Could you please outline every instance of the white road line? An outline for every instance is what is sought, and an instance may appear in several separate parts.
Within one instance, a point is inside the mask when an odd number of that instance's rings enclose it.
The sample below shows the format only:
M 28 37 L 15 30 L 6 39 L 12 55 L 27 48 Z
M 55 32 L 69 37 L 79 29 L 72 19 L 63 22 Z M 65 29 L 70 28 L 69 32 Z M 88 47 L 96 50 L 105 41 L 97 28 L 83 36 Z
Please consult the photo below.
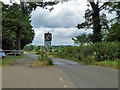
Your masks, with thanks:
M 66 88 L 69 86 L 65 85 L 63 86 Z
M 61 76 L 60 78 L 59 78 L 61 82 L 64 82 Z M 63 83 L 65 88 L 69 87 Z
M 58 79 L 61 79 L 59 80 L 63 82 L 63 80 L 61 77 Z

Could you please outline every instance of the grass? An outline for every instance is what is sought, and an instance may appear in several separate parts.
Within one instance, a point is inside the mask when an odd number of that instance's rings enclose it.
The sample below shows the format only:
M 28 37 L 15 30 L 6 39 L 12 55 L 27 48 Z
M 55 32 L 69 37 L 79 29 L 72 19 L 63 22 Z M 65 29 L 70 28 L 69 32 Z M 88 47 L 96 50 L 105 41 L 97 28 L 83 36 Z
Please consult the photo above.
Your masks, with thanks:
M 41 54 L 40 51 L 28 51 L 30 52 L 26 52 L 31 54 L 40 55 Z
M 0 63 L 0 65 L 10 65 L 15 63 L 19 63 L 16 61 L 14 56 L 6 56 L 5 59 L 4 57 Z
M 36 52 L 32 51 L 30 51 L 26 53 L 36 54 Z
M 112 61 L 108 60 L 102 61 L 99 62 L 95 61 L 94 62 L 90 64 L 88 62 L 88 64 L 83 61 L 71 59 L 69 58 L 62 58 L 55 56 L 52 55 L 51 57 L 57 58 L 70 60 L 78 62 L 78 63 L 90 65 L 95 65 L 99 66 L 112 68 L 116 69 L 120 69 L 120 62 L 119 64 L 120 60 L 119 59 L 117 60 Z
M 95 65 L 106 67 L 114 68 L 115 69 L 119 69 L 120 67 L 117 60 L 113 60 L 115 61 L 107 61 L 95 62 Z
M 7 56 L 0 61 L 0 66 L 3 65 L 9 65 L 13 64 L 18 63 L 16 60 L 16 58 L 24 58 L 25 56 L 23 53 L 19 56 L 14 57 L 16 56 Z

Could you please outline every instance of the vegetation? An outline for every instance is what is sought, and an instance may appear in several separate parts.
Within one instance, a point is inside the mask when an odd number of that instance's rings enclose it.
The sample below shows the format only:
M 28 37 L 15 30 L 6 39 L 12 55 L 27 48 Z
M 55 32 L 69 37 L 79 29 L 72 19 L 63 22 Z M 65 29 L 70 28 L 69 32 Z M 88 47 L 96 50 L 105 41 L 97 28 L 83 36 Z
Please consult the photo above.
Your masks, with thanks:
M 0 65 L 10 65 L 18 63 L 16 60 L 18 58 L 24 58 L 24 54 L 22 54 L 19 56 L 14 57 L 16 56 L 7 56 L 1 60 Z
M 119 28 L 120 30 L 119 24 L 120 26 L 120 13 L 120 2 L 107 2 L 100 4 L 100 2 L 92 2 L 89 0 L 88 1 L 88 7 L 91 7 L 91 10 L 90 8 L 86 10 L 84 17 L 85 17 L 85 21 L 82 23 L 77 25 L 78 30 L 79 29 L 83 28 L 87 30 L 88 29 L 93 29 L 93 33 L 92 34 L 88 34 L 84 33 L 73 38 L 71 39 L 75 42 L 74 43 L 81 47 L 73 47 L 61 49 L 61 51 L 56 54 L 56 57 L 73 59 L 74 60 L 78 60 L 85 64 L 94 64 L 111 67 L 116 68 L 120 67 L 118 63 L 120 62 L 120 57 L 119 59 L 120 51 L 120 32 Z M 107 12 L 109 13 L 116 12 L 116 17 L 110 20 L 107 20 L 107 16 L 102 12 L 103 13 L 99 13 L 103 10 L 109 11 Z M 74 56 L 73 54 L 74 52 Z
M 89 4 L 88 2 L 88 7 L 92 7 L 90 8 L 88 8 L 85 12 L 85 16 L 84 14 L 85 20 L 85 21 L 80 24 L 77 25 L 78 30 L 79 29 L 83 28 L 87 30 L 88 29 L 93 29 L 93 34 L 89 34 L 91 35 L 91 40 L 93 43 L 102 41 L 103 36 L 102 34 L 102 30 L 107 30 L 109 33 L 110 29 L 109 20 L 107 20 L 107 17 L 105 13 L 101 11 L 103 11 L 104 10 L 110 12 L 108 13 L 112 13 L 112 11 L 115 11 L 116 12 L 117 20 L 119 23 L 119 16 L 120 10 L 119 12 L 120 7 L 118 6 L 120 6 L 120 2 L 109 2 L 101 3 L 97 0 L 97 2 L 96 2 L 93 0 L 91 3 L 91 0 L 88 0 Z M 116 27 L 116 25 L 113 26 Z
M 77 60 L 84 64 L 96 64 L 96 62 L 103 63 L 108 63 L 109 65 L 109 62 L 116 62 L 118 65 L 118 61 L 120 60 L 119 54 L 120 56 L 120 43 L 118 42 L 97 42 L 99 43 L 95 43 L 90 45 L 85 45 L 81 47 L 78 46 L 74 47 L 65 47 L 61 49 L 60 50 L 55 56 L 56 57 L 60 58 L 64 58 L 73 60 Z
M 3 5 L 2 9 L 2 13 L 3 19 L 2 18 L 3 26 L 3 30 L 2 34 L 3 39 L 2 41 L 4 45 L 2 48 L 6 50 L 10 50 L 14 49 L 19 50 L 23 49 L 24 46 L 30 43 L 32 43 L 32 41 L 34 37 L 34 32 L 30 23 L 31 23 L 30 16 L 31 12 L 37 8 L 38 6 L 44 9 L 45 7 L 45 9 L 49 9 L 50 12 L 53 8 L 54 7 L 50 8 L 52 7 L 48 8 L 46 8 L 46 6 L 50 6 L 55 5 L 59 2 L 50 2 L 52 1 L 44 2 L 45 1 L 37 2 L 21 2 L 21 0 L 20 0 L 20 4 L 19 5 L 15 3 L 11 2 L 13 4 L 11 5 L 6 5 L 2 3 Z M 8 44 L 11 47 L 7 47 Z
M 39 55 L 38 60 L 39 61 L 35 62 L 35 66 L 39 67 L 40 66 L 46 66 L 53 65 L 52 60 L 52 59 L 47 56 L 47 53 L 44 53 L 44 50 L 47 51 L 45 49 L 47 48 L 43 49 L 41 49 L 40 57 Z
M 3 44 L 2 48 L 5 50 L 9 50 L 18 49 L 18 42 L 19 41 L 18 38 L 21 37 L 21 43 L 20 41 L 21 47 L 19 47 L 19 48 L 23 49 L 23 47 L 29 43 L 31 43 L 33 39 L 35 34 L 34 35 L 34 30 L 32 28 L 30 19 L 30 15 L 28 12 L 25 16 L 26 19 L 23 22 L 22 15 L 22 11 L 20 5 L 16 4 L 11 5 L 13 6 L 5 5 L 3 3 L 2 14 L 2 26 L 3 24 L 2 29 L 2 44 Z M 22 33 L 20 37 L 19 34 L 20 36 L 20 31 L 18 31 L 22 28 L 20 27 L 25 27 L 22 29 Z
M 15 59 L 14 55 L 13 57 L 8 56 L 3 59 L 2 60 L 1 64 L 4 65 L 9 65 L 13 64 L 18 63 Z
M 101 3 L 97 1 L 93 0 L 93 2 L 90 1 L 92 0 L 88 0 L 88 7 L 92 7 L 86 10 L 85 13 L 84 18 L 85 16 L 85 21 L 80 24 L 76 25 L 78 29 L 84 28 L 85 30 L 89 29 L 93 29 L 93 33 L 89 34 L 84 33 L 75 37 L 71 39 L 79 46 L 55 46 L 49 47 L 49 52 L 50 56 L 55 54 L 56 57 L 65 58 L 74 60 L 78 60 L 83 63 L 85 64 L 89 64 L 106 65 L 106 62 L 108 66 L 114 65 L 115 68 L 118 67 L 117 64 L 120 59 L 119 57 L 120 53 L 120 27 L 120 2 L 107 2 Z M 33 29 L 32 29 L 30 17 L 31 12 L 37 8 L 38 6 L 44 9 L 49 9 L 49 11 L 50 11 L 55 8 L 51 7 L 49 8 L 46 6 L 52 6 L 57 4 L 60 2 L 45 2 L 44 0 L 40 2 L 20 2 L 20 4 L 13 3 L 12 5 L 6 5 L 2 3 L 3 7 L 2 8 L 2 22 L 3 26 L 2 35 L 2 41 L 3 45 L 2 49 L 5 50 L 5 49 L 10 50 L 15 49 L 19 50 L 22 49 L 25 51 L 36 52 L 34 53 L 41 56 L 38 59 L 39 62 L 44 62 L 46 66 L 47 65 L 52 64 L 52 62 L 50 58 L 48 58 L 47 54 L 43 54 L 43 46 L 28 45 L 26 44 L 32 43 L 35 34 Z M 110 20 L 107 20 L 107 16 L 105 15 L 103 10 L 108 11 L 108 13 L 116 12 L 116 17 Z M 8 60 L 4 60 L 4 62 L 8 61 L 9 62 Z M 64 0 L 64 2 L 66 1 L 68 0 Z

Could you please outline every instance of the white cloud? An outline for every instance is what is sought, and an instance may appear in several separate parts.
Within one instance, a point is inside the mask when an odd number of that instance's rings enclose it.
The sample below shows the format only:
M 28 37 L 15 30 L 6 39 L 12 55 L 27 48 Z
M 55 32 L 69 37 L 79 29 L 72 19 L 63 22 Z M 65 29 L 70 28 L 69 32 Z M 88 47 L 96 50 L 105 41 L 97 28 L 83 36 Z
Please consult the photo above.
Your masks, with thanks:
M 44 33 L 48 32 L 52 33 L 53 38 L 52 41 L 52 45 L 64 45 L 62 44 L 67 45 L 74 45 L 74 41 L 73 43 L 72 38 L 73 38 L 78 35 L 82 34 L 83 32 L 90 33 L 93 31 L 91 30 L 86 31 L 83 29 L 79 30 L 76 28 L 50 28 L 40 27 L 38 28 L 34 28 L 35 32 L 35 37 L 33 41 L 33 45 L 43 45 L 44 43 Z
M 39 7 L 31 14 L 32 16 L 31 21 L 32 19 L 32 24 L 34 28 L 37 28 L 42 26 L 52 28 L 62 27 L 67 28 L 76 27 L 77 24 L 82 22 L 84 20 L 83 15 L 84 17 L 84 13 L 87 8 L 86 3 L 87 5 L 86 0 L 76 0 L 78 1 L 71 0 L 73 1 L 65 2 L 62 4 L 60 3 L 54 6 L 54 10 L 53 8 L 52 12 L 47 11 L 49 10 L 43 9 Z
M 52 45 L 74 45 L 74 43 L 72 39 L 73 38 L 78 35 L 79 35 L 84 32 L 89 33 L 93 32 L 92 31 L 92 30 L 85 31 L 84 29 L 79 30 L 76 28 L 77 24 L 82 22 L 83 20 L 84 22 L 84 18 L 83 18 L 85 11 L 87 8 L 86 4 L 87 0 L 76 0 L 78 1 L 73 0 L 72 1 L 66 2 L 65 2 L 62 4 L 60 3 L 54 6 L 54 8 L 52 12 L 50 12 L 47 10 L 43 9 L 39 7 L 33 12 L 32 11 L 32 16 L 31 21 L 32 19 L 32 24 L 35 30 L 35 37 L 32 44 L 39 45 L 43 45 L 44 43 L 44 33 L 49 32 L 51 32 L 53 35 Z

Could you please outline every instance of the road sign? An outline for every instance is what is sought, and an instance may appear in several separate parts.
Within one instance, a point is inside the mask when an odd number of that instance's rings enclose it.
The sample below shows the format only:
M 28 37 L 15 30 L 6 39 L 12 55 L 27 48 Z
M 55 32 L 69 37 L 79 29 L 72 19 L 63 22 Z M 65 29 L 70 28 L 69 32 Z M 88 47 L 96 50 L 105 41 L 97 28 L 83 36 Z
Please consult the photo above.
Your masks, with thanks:
M 46 33 L 45 34 L 45 41 L 52 41 L 52 33 L 48 33 L 50 32 Z
M 50 32 L 44 34 L 44 45 L 47 46 L 47 58 L 48 56 L 48 47 L 51 46 L 52 37 L 52 33 L 48 33 Z M 44 55 L 45 55 L 45 54 L 44 53 Z
M 45 41 L 45 46 L 51 46 L 51 41 Z

